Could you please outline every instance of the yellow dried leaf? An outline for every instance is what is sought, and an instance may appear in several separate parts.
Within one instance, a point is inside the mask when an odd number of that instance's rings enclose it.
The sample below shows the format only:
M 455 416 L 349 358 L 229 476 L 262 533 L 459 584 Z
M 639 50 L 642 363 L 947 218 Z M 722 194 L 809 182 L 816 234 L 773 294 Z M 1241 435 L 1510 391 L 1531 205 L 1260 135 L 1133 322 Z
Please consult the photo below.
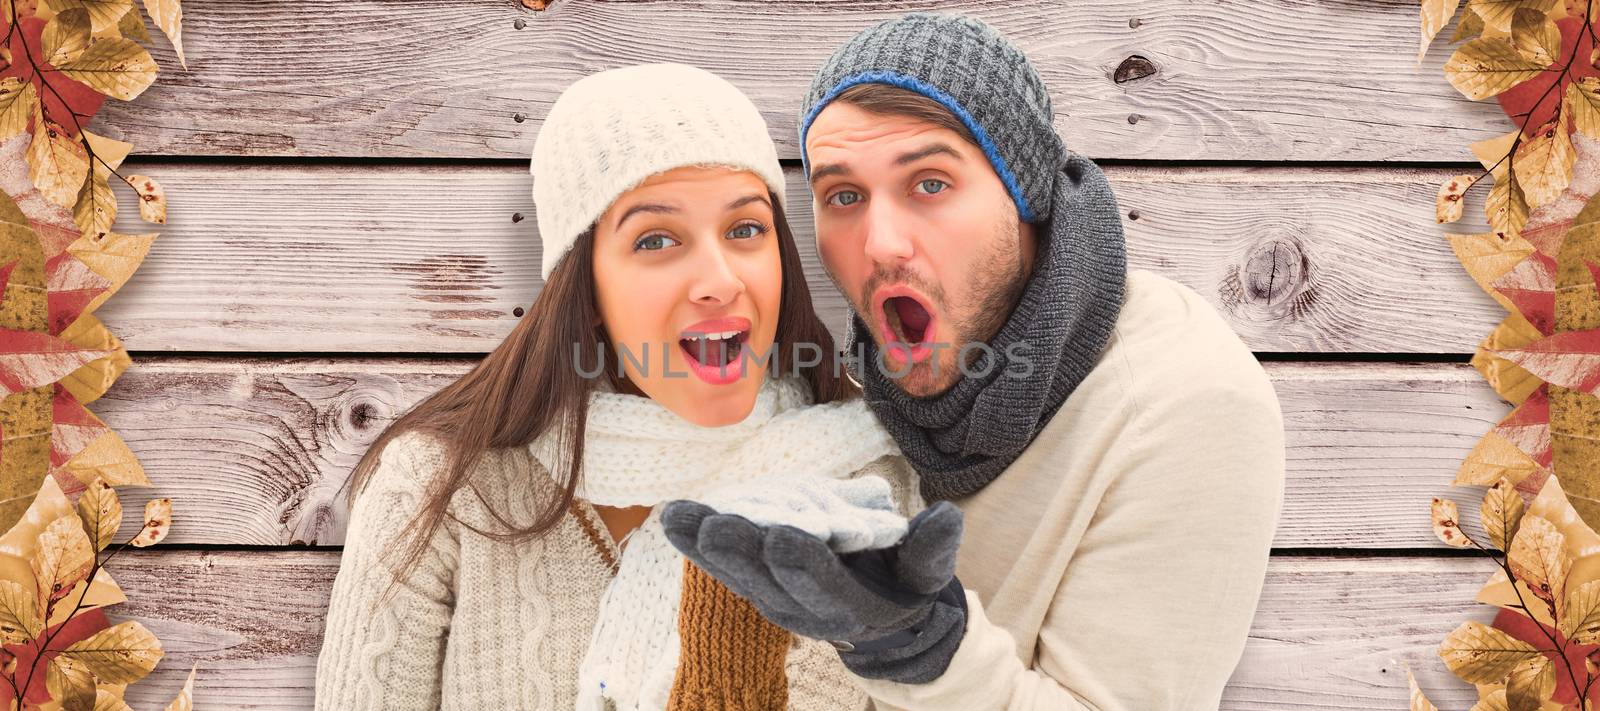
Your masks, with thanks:
M 1435 497 L 1432 501 L 1432 516 L 1434 532 L 1439 539 L 1449 545 L 1459 547 L 1470 545 L 1470 540 L 1459 528 L 1458 508 L 1454 501 Z
M 1548 14 L 1560 4 L 1562 0 L 1470 0 L 1470 5 L 1483 19 L 1487 26 L 1505 30 L 1511 28 L 1515 12 L 1518 8 L 1527 8 Z
M 94 707 L 94 711 L 133 711 L 122 698 L 107 690 L 103 689 L 97 689 L 96 702 Z
M 1493 283 L 1535 252 L 1536 248 L 1526 239 L 1518 235 L 1495 232 L 1483 233 L 1446 235 L 1457 259 L 1482 290 L 1501 301 L 1502 305 L 1509 310 L 1514 310 L 1514 305 L 1497 291 Z
M 1565 542 L 1565 537 L 1554 524 L 1541 516 L 1529 514 L 1524 516 L 1507 553 L 1508 563 L 1513 574 L 1537 596 L 1556 607 L 1556 619 L 1561 618 L 1567 599 L 1565 589 L 1567 574 L 1571 567 L 1572 559 Z
M 1491 226 L 1498 231 L 1513 235 L 1519 235 L 1529 219 L 1529 205 L 1521 184 L 1518 171 L 1511 170 L 1502 178 L 1496 181 L 1486 201 L 1486 211 Z
M 1456 42 L 1466 38 L 1482 35 L 1485 29 L 1485 25 L 1480 15 L 1470 8 L 1461 13 L 1461 18 L 1451 38 L 1450 42 Z
M 1519 146 L 1514 157 L 1516 165 L 1515 174 L 1530 207 L 1539 207 L 1558 197 L 1571 182 L 1577 155 L 1566 128 L 1570 113 L 1543 125 Z
M 1474 142 L 1468 146 L 1485 170 L 1489 170 L 1496 181 L 1502 180 L 1510 165 L 1509 160 L 1504 160 L 1521 134 L 1520 129 L 1515 129 L 1499 136 Z
M 1470 362 L 1484 377 L 1488 383 L 1502 398 L 1515 405 L 1520 405 L 1544 382 L 1518 364 L 1494 354 L 1498 350 L 1522 348 L 1544 337 L 1534 326 L 1508 306 L 1513 311 L 1482 341 Z M 1497 292 L 1492 292 L 1498 301 L 1505 298 Z
M 1487 490 L 1481 506 L 1481 519 L 1492 545 L 1502 550 L 1506 550 L 1515 533 L 1525 509 L 1525 504 L 1509 479 L 1503 477 Z
M 109 352 L 107 356 L 86 363 L 57 382 L 83 404 L 88 404 L 103 396 L 132 363 L 123 345 L 98 318 L 91 313 L 84 312 L 69 326 L 61 332 L 60 338 L 77 347 Z M 89 461 L 81 450 L 63 467 L 79 475 L 80 480 L 91 481 L 97 477 L 93 473 L 99 467 L 87 468 L 81 466 Z M 118 485 L 138 482 L 128 480 L 126 476 L 113 473 L 106 479 L 109 484 Z M 98 449 L 87 454 L 97 454 Z
M 131 11 L 123 15 L 116 29 L 117 35 L 145 43 L 151 42 L 151 38 L 144 25 L 141 14 L 136 11 Z
M 0 79 L 0 141 L 4 141 L 23 133 L 26 129 L 29 121 L 39 108 L 38 99 L 35 86 L 32 82 L 13 76 Z
M 37 638 L 43 629 L 43 611 L 37 603 L 37 594 L 12 580 L 0 580 L 0 644 L 20 644 Z
M 1505 689 L 1501 688 L 1494 691 L 1482 697 L 1469 711 L 1509 711 L 1509 708 Z
M 1439 711 L 1437 707 L 1426 698 L 1417 683 L 1413 672 L 1407 667 L 1407 675 L 1410 692 L 1410 698 L 1409 711 Z
M 110 175 L 112 169 L 119 167 L 131 151 L 133 144 L 99 135 L 84 129 L 81 134 L 97 158 L 94 164 L 95 170 L 105 175 Z
M 96 550 L 103 550 L 114 538 L 120 526 L 122 511 L 120 501 L 114 489 L 107 485 L 103 478 L 95 478 L 80 496 L 77 506 L 79 516 L 87 536 Z
M 115 220 L 116 212 L 116 202 L 109 183 L 101 171 L 97 170 L 91 172 L 80 189 L 73 208 L 74 223 L 82 234 L 97 235 L 108 232 Z
M 91 20 L 93 30 L 98 32 L 117 25 L 123 15 L 133 8 L 133 0 L 44 0 L 47 6 L 59 13 L 74 8 L 82 8 L 86 10 Z
M 114 430 L 107 428 L 91 442 L 85 446 L 62 466 L 81 481 L 91 481 L 101 476 L 112 486 L 147 486 L 151 485 L 138 459 Z
M 69 207 L 74 204 L 80 187 L 88 174 L 88 155 L 82 143 L 68 135 L 67 131 L 54 121 L 45 120 L 36 112 L 36 124 L 29 150 L 29 176 L 33 183 L 48 200 L 64 207 Z
M 150 500 L 146 505 L 144 527 L 130 542 L 136 547 L 146 547 L 158 543 L 165 538 L 171 527 L 172 519 L 170 497 Z
M 1549 658 L 1542 655 L 1521 661 L 1512 670 L 1506 682 L 1507 701 L 1510 708 L 1536 711 L 1541 708 L 1554 692 L 1556 684 L 1555 675 L 1555 666 Z
M 46 685 L 52 699 L 59 702 L 63 711 L 93 711 L 96 701 L 96 685 L 94 676 L 84 663 L 58 654 L 48 662 L 46 674 Z
M 1571 592 L 1567 605 L 1568 615 L 1558 621 L 1558 628 L 1562 635 L 1571 638 L 1581 644 L 1594 644 L 1591 640 L 1600 639 L 1600 580 L 1591 580 L 1581 585 Z
M 1525 59 L 1547 66 L 1555 63 L 1561 44 L 1561 32 L 1548 14 L 1528 7 L 1518 7 L 1514 12 L 1511 34 L 1513 44 Z
M 37 547 L 30 561 L 38 588 L 38 598 L 42 602 L 62 597 L 79 581 L 87 577 L 95 561 L 95 553 L 82 529 L 81 524 L 76 515 L 69 513 L 56 519 L 39 535 Z
M 46 24 L 42 37 L 45 63 L 55 66 L 73 60 L 85 50 L 90 42 L 90 19 L 87 11 L 82 8 L 71 8 L 59 13 Z
M 1457 221 L 1461 218 L 1464 206 L 1464 194 L 1476 181 L 1476 176 L 1469 174 L 1460 174 L 1453 177 L 1441 184 L 1436 200 L 1436 217 L 1437 223 L 1443 224 Z
M 1578 131 L 1592 138 L 1600 138 L 1600 77 L 1584 77 L 1567 85 L 1563 99 L 1562 112 L 1572 114 L 1572 119 Z
M 78 81 L 103 94 L 125 101 L 133 100 L 154 82 L 159 68 L 150 55 L 134 41 L 123 38 L 108 38 L 94 41 L 78 58 L 57 67 L 61 73 Z
M 128 280 L 148 253 L 158 234 L 128 235 L 109 231 L 102 240 L 87 235 L 73 242 L 67 249 L 68 253 L 82 262 L 98 275 L 110 282 L 110 286 L 91 301 L 84 311 L 91 312 L 98 308 Z M 113 480 L 112 484 L 120 484 Z
M 144 5 L 147 12 L 156 26 L 168 37 L 182 66 L 186 69 L 186 62 L 181 39 L 181 26 L 182 12 L 180 0 L 144 0 Z
M 1419 63 L 1426 52 L 1428 48 L 1439 32 L 1457 12 L 1461 0 L 1422 0 L 1421 15 L 1421 47 L 1418 57 Z
M 136 174 L 128 176 L 127 180 L 135 190 L 139 199 L 140 215 L 142 219 L 148 222 L 164 224 L 166 220 L 166 206 L 163 187 L 151 177 Z
M 193 666 L 184 685 L 178 694 L 165 710 L 167 711 L 193 711 L 193 687 L 197 666 Z
M 145 677 L 156 665 L 164 654 L 158 639 L 138 622 L 129 620 L 101 631 L 68 647 L 61 655 L 86 664 L 102 682 L 113 684 L 129 684 Z
M 1473 100 L 1480 100 L 1494 96 L 1538 75 L 1546 66 L 1529 60 L 1522 56 L 1509 39 L 1484 37 L 1469 41 L 1454 52 L 1444 67 L 1447 80 L 1462 94 Z
M 1449 669 L 1464 681 L 1476 684 L 1501 684 L 1516 665 L 1528 659 L 1543 656 L 1536 648 L 1501 631 L 1476 621 L 1467 621 L 1451 632 L 1441 644 L 1439 655 Z

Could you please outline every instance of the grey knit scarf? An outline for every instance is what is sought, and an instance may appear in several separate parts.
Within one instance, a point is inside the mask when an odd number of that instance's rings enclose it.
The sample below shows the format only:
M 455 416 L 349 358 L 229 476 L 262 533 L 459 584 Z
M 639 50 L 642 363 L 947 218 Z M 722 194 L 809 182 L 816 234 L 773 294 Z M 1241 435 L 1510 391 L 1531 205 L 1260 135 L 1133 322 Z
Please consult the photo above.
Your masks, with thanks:
M 899 389 L 879 361 L 877 346 L 859 314 L 853 318 L 847 348 L 855 372 L 863 378 L 866 400 L 921 476 L 921 493 L 928 502 L 971 495 L 995 479 L 1020 455 L 1099 360 L 1123 303 L 1126 283 L 1126 251 L 1120 211 L 1104 173 L 1090 160 L 1071 151 L 1054 181 L 1048 229 L 1041 230 L 1040 258 L 1010 317 L 957 383 L 940 395 L 918 399 Z

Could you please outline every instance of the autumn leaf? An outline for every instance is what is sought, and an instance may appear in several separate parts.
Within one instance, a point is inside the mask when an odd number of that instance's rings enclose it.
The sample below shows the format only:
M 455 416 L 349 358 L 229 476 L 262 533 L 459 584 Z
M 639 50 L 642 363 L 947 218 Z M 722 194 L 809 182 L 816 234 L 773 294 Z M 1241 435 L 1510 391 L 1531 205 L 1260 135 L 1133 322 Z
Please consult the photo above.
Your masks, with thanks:
M 146 547 L 158 543 L 165 538 L 170 529 L 172 520 L 170 498 L 159 498 L 147 502 L 145 511 L 144 526 L 140 533 L 129 542 L 136 547 Z
M 1459 547 L 1470 545 L 1470 539 L 1460 530 L 1457 506 L 1454 501 L 1435 497 L 1432 501 L 1432 515 L 1434 532 L 1439 539 L 1449 545 Z
M 1409 711 L 1439 711 L 1437 707 L 1426 698 L 1417 683 L 1413 672 L 1407 667 L 1407 675 L 1410 693 L 1410 698 Z
M 1600 328 L 1591 330 L 1559 332 L 1521 348 L 1496 350 L 1495 354 L 1517 364 L 1548 383 L 1600 396 Z
M 144 5 L 147 12 L 156 26 L 168 37 L 182 65 L 186 70 L 186 62 L 181 39 L 181 26 L 182 12 L 180 0 L 144 0 Z
M 125 701 L 111 692 L 104 689 L 98 689 L 94 711 L 133 711 L 133 709 L 127 705 Z
M 120 527 L 122 512 L 122 507 L 115 490 L 108 486 L 103 478 L 96 478 L 80 496 L 77 506 L 78 511 L 85 533 L 96 551 L 103 550 L 114 538 Z
M 75 8 L 82 8 L 87 11 L 93 23 L 93 28 L 97 31 L 116 26 L 120 20 L 133 6 L 133 0 L 44 0 L 45 4 L 51 9 L 59 13 Z
M 69 62 L 81 55 L 90 43 L 91 24 L 88 12 L 82 8 L 71 8 L 58 14 L 47 23 L 43 31 L 43 39 L 44 63 L 57 66 Z
M 136 174 L 128 176 L 129 184 L 135 189 L 139 199 L 140 215 L 142 219 L 148 222 L 165 224 L 166 220 L 166 204 L 163 190 L 159 183 L 148 176 Z
M 1555 62 L 1561 43 L 1561 32 L 1547 13 L 1528 7 L 1517 7 L 1514 12 L 1511 33 L 1512 43 L 1522 55 L 1532 62 L 1547 66 Z
M 138 622 L 130 620 L 116 625 L 68 647 L 61 655 L 86 664 L 103 683 L 128 684 L 143 678 L 154 668 L 164 654 L 158 639 Z
M 1546 204 L 1560 195 L 1571 182 L 1576 153 L 1567 130 L 1570 114 L 1565 114 L 1559 118 L 1541 127 L 1518 146 L 1514 159 L 1516 163 L 1516 176 L 1531 208 Z
M 1505 689 L 1498 689 L 1481 698 L 1469 711 L 1509 711 L 1508 702 Z
M 60 702 L 64 711 L 93 711 L 96 700 L 96 685 L 95 678 L 86 665 L 64 655 L 56 655 L 47 663 L 46 678 L 47 687 L 53 699 Z
M 1419 64 L 1428 48 L 1439 32 L 1457 12 L 1461 0 L 1422 0 L 1421 17 L 1421 47 L 1418 57 Z
M 0 142 L 24 132 L 33 115 L 38 109 L 38 98 L 34 84 L 17 77 L 0 77 Z
M 46 198 L 59 205 L 70 206 L 75 202 L 79 188 L 88 173 L 88 155 L 81 142 L 71 137 L 65 129 L 51 119 L 40 120 L 40 116 L 36 114 L 36 125 L 45 126 L 43 130 L 35 129 L 29 152 L 30 179 Z
M 1547 66 L 1525 59 L 1509 39 L 1479 38 L 1467 42 L 1453 54 L 1444 66 L 1447 80 L 1461 93 L 1471 99 L 1478 100 L 1494 96 L 1538 75 Z
M 1450 40 L 1452 42 L 1457 42 L 1464 39 L 1481 35 L 1485 32 L 1485 25 L 1481 17 L 1469 7 L 1466 11 L 1462 12 L 1457 27 Z
M 1511 481 L 1503 477 L 1487 490 L 1481 506 L 1481 520 L 1492 544 L 1502 550 L 1507 550 L 1509 543 L 1513 538 L 1524 511 L 1524 503 L 1521 497 L 1515 490 Z
M 63 596 L 79 581 L 87 577 L 95 561 L 94 551 L 84 533 L 77 517 L 69 513 L 56 519 L 40 534 L 36 550 L 31 560 L 32 568 L 35 576 L 40 601 L 54 600 Z
M 179 693 L 164 711 L 193 711 L 193 687 L 197 666 L 192 666 L 191 670 L 183 687 L 181 688 Z
M 36 593 L 11 580 L 0 579 L 0 644 L 20 644 L 37 638 L 43 629 L 43 612 L 38 603 Z
M 1537 649 L 1499 630 L 1475 621 L 1467 621 L 1451 632 L 1442 643 L 1439 653 L 1448 668 L 1460 678 L 1474 684 L 1501 684 L 1518 664 L 1530 659 L 1544 657 Z
M 1516 171 L 1512 170 L 1506 173 L 1505 177 L 1497 179 L 1486 201 L 1486 210 L 1490 225 L 1500 232 L 1514 235 L 1519 234 L 1529 219 L 1529 205 Z
M 134 99 L 154 82 L 158 67 L 147 51 L 131 40 L 120 38 L 95 40 L 78 58 L 57 67 L 60 72 L 108 96 L 127 101 Z
M 1540 516 L 1530 514 L 1524 516 L 1507 553 L 1507 561 L 1513 574 L 1537 596 L 1555 607 L 1557 620 L 1561 615 L 1567 601 L 1565 587 L 1567 574 L 1572 564 L 1571 553 L 1567 550 L 1564 535 L 1548 520 Z
M 1512 28 L 1515 11 L 1524 8 L 1547 14 L 1559 5 L 1561 0 L 1470 0 L 1470 7 L 1480 15 L 1488 26 L 1506 29 Z
M 1578 587 L 1572 592 L 1568 602 L 1568 615 L 1560 620 L 1558 628 L 1562 635 L 1571 638 L 1580 644 L 1593 644 L 1600 640 L 1600 580 L 1591 580 Z
M 115 31 L 117 36 L 138 40 L 142 42 L 149 42 L 151 37 L 145 28 L 141 15 L 136 11 L 130 11 L 123 16 Z
M 1436 218 L 1438 223 L 1449 223 L 1457 221 L 1461 218 L 1463 212 L 1465 192 L 1475 183 L 1476 177 L 1470 174 L 1460 174 L 1452 177 L 1441 185 L 1436 201 Z
M 110 230 L 116 215 L 116 201 L 108 180 L 100 170 L 90 172 L 80 189 L 73 207 L 74 222 L 83 234 L 93 235 L 102 234 Z
M 85 364 L 110 355 L 104 350 L 80 348 L 61 338 L 38 332 L 0 329 L 0 394 L 7 395 L 56 382 Z
M 1571 114 L 1574 124 L 1579 132 L 1591 138 L 1600 138 L 1600 77 L 1585 77 L 1578 81 L 1568 84 L 1563 102 L 1563 113 Z

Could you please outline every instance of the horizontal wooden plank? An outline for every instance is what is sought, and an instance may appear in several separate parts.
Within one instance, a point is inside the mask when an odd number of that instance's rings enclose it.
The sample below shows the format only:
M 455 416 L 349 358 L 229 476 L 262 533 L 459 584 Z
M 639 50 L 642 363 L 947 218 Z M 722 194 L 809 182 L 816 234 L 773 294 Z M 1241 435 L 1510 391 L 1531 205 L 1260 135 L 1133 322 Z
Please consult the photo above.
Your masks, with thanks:
M 167 542 L 186 544 L 339 544 L 347 520 L 342 487 L 351 468 L 386 422 L 471 368 L 472 360 L 300 359 L 296 360 L 153 358 L 139 361 L 92 408 L 130 444 L 156 487 L 122 490 L 129 531 L 147 499 L 172 496 L 176 521 Z M 1508 409 L 1469 366 L 1445 364 L 1266 363 L 1286 417 L 1288 469 L 1285 502 L 1275 543 L 1278 548 L 1402 548 L 1443 547 L 1431 533 L 1427 504 L 1434 495 L 1458 500 L 1470 526 L 1475 525 L 1479 489 L 1449 486 L 1462 458 Z
M 767 4 L 728 0 L 586 0 L 557 2 L 550 11 L 532 14 L 516 3 L 384 2 L 380 0 L 263 3 L 235 0 L 207 2 L 184 14 L 187 71 L 161 40 L 152 49 L 164 72 L 135 102 L 108 102 L 93 122 L 109 133 L 132 141 L 140 154 L 180 155 L 528 158 L 541 119 L 564 87 L 591 72 L 640 62 L 673 61 L 702 65 L 743 89 L 761 109 L 785 158 L 797 157 L 795 119 L 810 77 L 837 45 L 871 23 L 913 10 L 960 11 L 983 18 L 1014 40 L 1038 67 L 1053 96 L 1057 128 L 1069 146 L 1092 157 L 1186 160 L 1472 161 L 1468 143 L 1507 132 L 1511 124 L 1493 101 L 1471 102 L 1446 83 L 1441 68 L 1453 49 L 1441 38 L 1419 65 L 1417 7 L 1411 0 L 1329 3 L 1276 0 L 1236 3 L 1177 0 L 808 0 Z
M 1473 688 L 1451 676 L 1437 656 L 1437 647 L 1450 630 L 1466 620 L 1490 621 L 1494 609 L 1472 600 L 1494 567 L 1486 559 L 1422 558 L 1275 557 L 1271 562 L 1246 650 L 1230 681 L 1221 707 L 1233 711 L 1261 711 L 1291 707 L 1359 711 L 1375 708 L 1404 708 L 1408 689 L 1402 661 L 1414 669 L 1423 688 L 1442 709 L 1466 709 L 1475 699 Z M 320 648 L 327 601 L 339 559 L 337 551 L 227 552 L 170 551 L 133 553 L 112 563 L 112 573 L 124 588 L 130 601 L 113 609 L 113 619 L 138 619 L 161 639 L 167 653 L 151 676 L 129 687 L 128 697 L 134 708 L 160 708 L 181 685 L 191 665 L 199 664 L 195 688 L 196 708 L 276 710 L 311 709 L 316 657 Z M 1158 644 L 1157 639 L 1129 643 Z
M 133 351 L 277 352 L 484 353 L 497 346 L 518 320 L 512 309 L 530 304 L 539 288 L 540 249 L 527 172 L 518 167 L 177 164 L 132 164 L 128 170 L 154 175 L 172 197 L 167 226 L 139 223 L 131 191 L 120 191 L 119 231 L 163 233 L 137 274 L 99 313 Z M 1218 309 L 1257 352 L 1470 353 L 1505 313 L 1467 277 L 1433 219 L 1432 199 L 1450 171 L 1401 169 L 1129 168 L 1108 169 L 1123 214 L 1131 266 L 1161 272 L 1197 290 Z M 810 192 L 791 169 L 788 202 L 818 311 L 838 333 L 847 321 L 846 306 L 815 257 Z M 1473 194 L 1467 214 L 1482 215 L 1482 194 Z

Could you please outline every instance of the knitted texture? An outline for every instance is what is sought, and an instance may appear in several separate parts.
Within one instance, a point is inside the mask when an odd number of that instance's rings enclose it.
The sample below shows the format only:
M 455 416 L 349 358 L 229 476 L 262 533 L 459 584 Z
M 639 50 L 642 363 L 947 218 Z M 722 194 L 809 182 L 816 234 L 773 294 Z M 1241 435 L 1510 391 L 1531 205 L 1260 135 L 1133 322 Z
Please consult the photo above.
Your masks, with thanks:
M 925 499 L 953 499 L 972 494 L 992 481 L 1023 451 L 1103 353 L 1124 298 L 1127 268 L 1122 218 L 1108 180 L 1091 160 L 1068 150 L 1053 129 L 1051 100 L 1039 75 L 1020 50 L 980 20 L 958 15 L 914 13 L 864 29 L 838 49 L 815 75 L 803 104 L 800 128 L 802 151 L 813 120 L 843 90 L 862 83 L 883 83 L 918 92 L 939 102 L 969 128 L 1014 201 L 1021 221 L 1040 224 L 1038 262 L 1012 313 L 955 385 L 935 397 L 913 397 L 901 390 L 879 361 L 878 349 L 859 313 L 853 320 L 846 351 L 859 359 L 852 365 L 862 374 L 868 402 L 920 473 Z
M 576 704 L 578 667 L 588 645 L 617 552 L 589 503 L 581 501 L 546 537 L 514 545 L 491 540 L 448 521 L 430 539 L 426 556 L 389 598 L 379 599 L 391 579 L 401 542 L 418 515 L 424 491 L 445 464 L 445 444 L 430 435 L 411 431 L 394 438 L 381 454 L 372 478 L 352 507 L 340 567 L 333 586 L 316 673 L 314 707 L 320 711 L 378 711 L 510 709 L 529 711 L 570 711 Z M 471 482 L 451 499 L 451 515 L 485 530 L 504 530 L 489 514 L 491 508 L 521 527 L 533 522 L 534 506 L 557 494 L 550 475 L 525 447 L 486 451 L 469 475 Z M 868 703 L 830 646 L 813 640 L 797 640 L 785 662 L 790 708 L 799 711 L 863 710 Z M 902 459 L 886 458 L 862 471 L 893 478 L 896 487 L 916 487 Z
M 809 177 L 810 165 L 804 145 L 814 118 L 844 90 L 862 83 L 882 83 L 908 89 L 937 100 L 960 119 L 974 135 L 1007 189 L 1024 221 L 1032 222 L 1050 216 L 1054 176 L 1066 160 L 1067 150 L 1054 130 L 1051 99 L 1041 78 L 1023 54 L 988 25 L 975 18 L 952 14 L 914 13 L 884 21 L 863 30 L 840 46 L 816 73 L 801 104 L 799 134 L 803 164 Z
M 683 575 L 683 594 L 679 616 L 682 657 L 674 679 L 667 707 L 668 711 L 757 711 L 780 710 L 787 707 L 788 687 L 783 664 L 793 640 L 790 633 L 766 620 L 749 602 L 738 597 L 704 571 L 685 560 Z
M 708 71 L 682 64 L 663 63 L 622 67 L 585 76 L 564 90 L 550 110 L 537 134 L 530 164 L 538 226 L 543 248 L 541 272 L 545 279 L 576 240 L 624 193 L 651 175 L 690 165 L 725 166 L 750 171 L 763 180 L 782 206 L 785 201 L 785 183 L 776 151 L 760 112 L 739 89 Z

